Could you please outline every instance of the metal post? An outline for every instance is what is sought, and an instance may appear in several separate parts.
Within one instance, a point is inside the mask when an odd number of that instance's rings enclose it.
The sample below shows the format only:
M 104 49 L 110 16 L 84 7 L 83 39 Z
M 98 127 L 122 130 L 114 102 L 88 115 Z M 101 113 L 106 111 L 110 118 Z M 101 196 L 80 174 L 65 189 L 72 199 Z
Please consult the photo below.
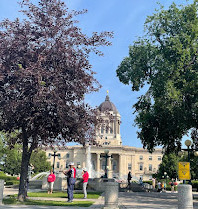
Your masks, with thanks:
M 54 174 L 55 161 L 56 154 L 55 153 L 57 152 L 54 152 L 53 157 L 54 157 L 53 162 L 53 172 Z
M 106 159 L 105 166 L 105 177 L 108 178 L 107 167 L 107 161 L 108 155 L 106 153 L 105 158 Z
M 190 154 L 189 145 L 188 148 L 188 162 L 190 162 Z

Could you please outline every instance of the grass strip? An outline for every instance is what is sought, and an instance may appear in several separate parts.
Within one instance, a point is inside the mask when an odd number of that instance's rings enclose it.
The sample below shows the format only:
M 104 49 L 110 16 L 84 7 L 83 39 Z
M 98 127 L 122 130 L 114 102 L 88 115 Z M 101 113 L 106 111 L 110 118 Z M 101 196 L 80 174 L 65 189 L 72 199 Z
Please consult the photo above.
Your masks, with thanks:
M 56 198 L 67 198 L 67 193 L 65 192 L 56 192 L 56 191 L 51 194 L 46 193 L 48 192 L 43 192 L 43 191 L 41 192 L 36 192 L 28 193 L 28 197 L 41 197 Z M 98 199 L 100 197 L 101 193 L 97 193 L 98 192 L 94 193 L 89 193 L 88 192 L 87 199 Z M 84 195 L 83 193 L 74 193 L 74 200 L 75 198 L 78 199 L 83 199 Z
M 11 197 L 9 198 L 3 199 L 3 204 L 20 205 L 34 205 L 51 206 L 72 206 L 85 207 L 89 207 L 95 202 L 89 201 L 75 201 L 71 203 L 70 203 L 63 201 L 53 201 L 49 200 L 51 201 L 45 200 L 32 200 L 28 199 L 23 202 L 19 202 L 15 197 Z

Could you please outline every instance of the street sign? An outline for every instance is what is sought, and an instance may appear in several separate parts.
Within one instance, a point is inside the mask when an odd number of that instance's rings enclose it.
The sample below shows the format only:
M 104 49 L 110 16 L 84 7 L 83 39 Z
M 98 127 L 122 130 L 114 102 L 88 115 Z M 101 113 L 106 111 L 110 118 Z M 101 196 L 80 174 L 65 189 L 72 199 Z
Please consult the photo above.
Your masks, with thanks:
M 178 162 L 178 176 L 180 180 L 189 180 L 191 179 L 190 170 L 190 162 Z

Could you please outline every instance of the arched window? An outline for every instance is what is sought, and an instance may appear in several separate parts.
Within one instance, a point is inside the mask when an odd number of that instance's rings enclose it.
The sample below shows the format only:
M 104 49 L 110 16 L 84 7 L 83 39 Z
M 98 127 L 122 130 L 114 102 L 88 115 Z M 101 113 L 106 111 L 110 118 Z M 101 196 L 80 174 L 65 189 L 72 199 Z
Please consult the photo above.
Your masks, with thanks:
M 101 128 L 101 132 L 103 135 L 104 131 L 104 126 L 102 126 Z

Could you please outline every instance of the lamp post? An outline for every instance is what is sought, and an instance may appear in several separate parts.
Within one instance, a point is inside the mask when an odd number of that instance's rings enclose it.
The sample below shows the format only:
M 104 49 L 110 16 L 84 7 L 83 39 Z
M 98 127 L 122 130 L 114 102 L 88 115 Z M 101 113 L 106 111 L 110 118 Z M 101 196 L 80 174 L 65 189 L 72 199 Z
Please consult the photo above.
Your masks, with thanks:
M 49 153 L 51 158 L 52 155 L 53 159 L 53 172 L 54 174 L 55 161 L 55 157 L 57 156 L 60 160 L 60 154 L 56 154 L 58 150 L 57 148 L 54 149 L 54 153 L 53 154 Z
M 189 147 L 191 146 L 192 142 L 190 140 L 186 140 L 185 143 L 186 147 L 187 145 L 188 157 L 188 162 L 190 162 L 190 151 Z
M 167 183 L 167 172 L 164 172 L 165 179 L 166 185 Z
M 105 173 L 104 177 L 107 178 L 108 178 L 108 172 L 107 159 L 111 157 L 111 156 L 107 154 L 109 154 L 109 150 L 107 149 L 104 150 L 105 156 L 103 156 L 105 159 Z
M 192 144 L 191 140 L 186 139 L 188 140 L 185 141 L 185 145 L 187 146 L 187 149 L 180 149 L 182 150 L 178 152 L 178 155 L 181 157 L 184 153 L 184 151 L 187 151 L 188 153 L 188 162 L 190 162 L 190 151 L 194 151 L 194 156 L 198 157 L 198 151 L 195 149 L 190 149 L 190 147 Z M 186 180 L 183 180 L 183 184 L 187 183 L 186 182 Z

